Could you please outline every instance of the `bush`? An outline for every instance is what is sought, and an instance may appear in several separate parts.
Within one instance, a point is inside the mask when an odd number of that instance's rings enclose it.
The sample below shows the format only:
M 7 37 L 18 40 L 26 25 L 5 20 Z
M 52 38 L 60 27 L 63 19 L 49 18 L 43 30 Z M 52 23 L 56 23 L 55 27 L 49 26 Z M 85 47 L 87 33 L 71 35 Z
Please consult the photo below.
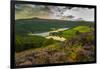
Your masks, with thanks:
M 47 40 L 43 42 L 43 46 L 47 46 L 55 43 L 57 42 L 51 38 L 49 39 L 47 39 Z
M 16 53 L 17 52 L 23 51 L 28 49 L 35 48 L 42 47 L 43 43 L 46 39 L 44 37 L 36 36 L 16 36 L 15 49 Z

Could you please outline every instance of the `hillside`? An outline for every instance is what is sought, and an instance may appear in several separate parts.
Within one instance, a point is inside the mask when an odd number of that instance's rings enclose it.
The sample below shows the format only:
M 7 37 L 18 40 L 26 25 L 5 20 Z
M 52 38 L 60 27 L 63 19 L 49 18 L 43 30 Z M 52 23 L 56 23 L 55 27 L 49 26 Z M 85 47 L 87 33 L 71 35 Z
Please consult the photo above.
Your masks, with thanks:
M 94 8 L 85 7 L 59 6 L 36 4 L 21 4 L 17 3 L 15 6 L 15 26 L 14 30 L 15 36 L 14 40 L 15 54 L 14 59 L 15 57 L 15 65 L 17 66 L 21 66 L 34 65 L 32 66 L 38 65 L 62 63 L 69 63 L 86 62 L 90 62 L 95 61 L 95 26 L 94 28 L 95 24 L 94 12 L 95 12 Z
M 61 35 L 65 35 L 63 34 L 65 32 L 69 32 L 69 33 L 66 33 L 66 35 L 70 33 L 71 32 L 69 31 L 74 31 L 72 30 L 76 31 L 77 29 L 78 33 L 74 33 L 73 37 L 67 38 L 65 39 L 68 39 L 63 42 L 56 41 L 52 39 L 44 41 L 42 40 L 43 43 L 41 44 L 41 45 L 43 45 L 38 48 L 31 48 L 27 50 L 19 52 L 16 52 L 16 57 L 15 55 L 16 62 L 16 66 L 27 65 L 45 64 L 60 63 L 65 63 L 78 62 L 82 62 L 93 61 L 95 60 L 94 56 L 95 54 L 94 52 L 95 48 L 94 43 L 95 45 L 94 41 L 95 37 L 93 36 L 94 34 L 94 29 L 92 28 L 87 27 L 89 26 L 79 26 L 68 30 L 62 31 L 63 33 Z M 87 28 L 87 30 L 85 29 L 81 29 L 83 28 Z M 26 42 L 29 40 L 25 39 L 27 40 Z M 38 40 L 37 38 L 36 42 Z M 26 45 L 22 46 L 25 47 L 25 46 Z
M 94 23 L 85 21 L 72 21 L 62 20 L 48 19 L 42 19 L 36 18 L 33 18 L 29 19 L 20 19 L 16 20 L 15 25 L 15 33 L 17 34 L 24 35 L 22 34 L 27 35 L 29 33 L 37 33 L 50 31 L 61 28 L 70 28 L 82 25 L 89 26 L 94 26 Z

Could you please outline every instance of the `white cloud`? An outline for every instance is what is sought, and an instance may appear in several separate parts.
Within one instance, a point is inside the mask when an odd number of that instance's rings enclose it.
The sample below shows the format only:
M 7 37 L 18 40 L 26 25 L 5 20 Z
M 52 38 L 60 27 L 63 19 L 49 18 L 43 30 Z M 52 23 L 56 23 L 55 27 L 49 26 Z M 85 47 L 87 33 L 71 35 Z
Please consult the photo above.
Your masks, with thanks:
M 51 14 L 50 18 L 54 19 L 52 18 L 56 19 L 60 19 L 64 17 L 66 17 L 67 20 L 67 16 L 71 16 L 71 15 L 75 18 L 71 18 L 68 20 L 78 20 L 79 19 L 87 21 L 94 21 L 94 8 L 90 8 L 92 9 L 88 8 L 76 7 L 74 7 L 70 9 L 68 9 L 67 5 L 66 7 L 64 6 L 48 6 L 53 13 Z
M 82 18 L 83 20 L 90 21 L 94 21 L 94 9 L 84 8 L 80 8 L 74 7 L 74 8 L 67 10 L 64 12 L 63 16 L 73 15 L 75 18 L 74 19 Z

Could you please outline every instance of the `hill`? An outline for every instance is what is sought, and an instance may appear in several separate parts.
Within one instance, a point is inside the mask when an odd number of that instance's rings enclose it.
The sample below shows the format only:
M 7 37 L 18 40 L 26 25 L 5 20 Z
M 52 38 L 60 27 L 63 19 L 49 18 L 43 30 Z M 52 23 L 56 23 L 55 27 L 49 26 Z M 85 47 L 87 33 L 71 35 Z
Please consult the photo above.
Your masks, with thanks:
M 23 35 L 30 33 L 37 33 L 51 31 L 54 29 L 65 28 L 70 28 L 82 25 L 89 26 L 94 26 L 94 23 L 85 21 L 72 21 L 62 20 L 48 19 L 42 19 L 36 18 L 32 18 L 30 19 L 19 19 L 15 21 L 15 33 L 18 34 L 25 34 Z
M 71 29 L 63 31 L 61 32 L 69 32 L 73 30 L 76 31 L 77 29 L 78 33 L 74 33 L 73 37 L 67 38 L 65 39 L 68 39 L 63 42 L 53 41 L 53 39 L 47 40 L 43 42 L 42 47 L 36 48 L 32 48 L 24 51 L 18 52 L 17 51 L 15 56 L 16 60 L 16 66 L 27 65 L 47 64 L 58 63 L 66 63 L 77 62 L 81 62 L 94 61 L 95 60 L 94 56 L 95 54 L 94 52 L 95 48 L 94 44 L 95 45 L 94 39 L 95 39 L 94 35 L 94 31 L 93 28 L 89 28 L 88 26 L 77 26 L 79 27 L 75 27 Z M 87 30 L 85 29 L 81 29 L 83 28 L 87 28 Z M 66 33 L 66 35 L 68 34 L 70 33 Z M 27 38 L 26 40 L 28 41 Z M 63 33 L 62 34 L 63 36 Z

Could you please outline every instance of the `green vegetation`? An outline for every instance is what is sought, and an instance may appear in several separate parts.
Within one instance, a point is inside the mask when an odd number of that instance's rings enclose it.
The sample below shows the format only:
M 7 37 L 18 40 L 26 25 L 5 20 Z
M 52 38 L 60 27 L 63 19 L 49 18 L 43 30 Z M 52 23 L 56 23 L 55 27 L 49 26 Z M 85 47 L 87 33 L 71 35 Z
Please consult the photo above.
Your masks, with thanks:
M 93 61 L 95 60 L 94 55 L 95 55 L 94 50 L 95 50 L 95 46 L 94 39 L 95 41 L 94 32 L 94 23 L 87 22 L 83 21 L 73 21 L 53 20 L 49 20 L 34 18 L 36 19 L 25 19 L 17 20 L 15 24 L 16 28 L 15 26 L 16 33 L 15 38 L 16 39 L 15 43 L 16 47 L 15 46 L 16 53 L 15 58 L 17 67 L 18 66 L 23 65 L 40 64 L 44 64 L 61 63 L 80 62 Z M 44 37 L 40 36 L 33 35 L 31 36 L 27 34 L 31 33 L 35 33 L 48 31 L 55 30 L 61 28 L 66 28 L 68 27 L 69 29 L 62 31 L 57 32 L 53 32 L 48 35 L 53 36 L 55 36 L 62 37 L 66 39 L 65 41 L 59 41 L 55 40 L 52 38 L 48 39 Z M 32 64 L 27 64 L 29 62 Z
M 78 62 L 82 62 L 93 61 L 96 59 L 94 58 L 95 52 L 94 54 L 95 47 L 93 41 L 94 43 L 94 38 L 91 37 L 91 40 L 90 39 L 90 38 L 88 39 L 89 35 L 90 36 L 93 36 L 93 32 L 85 32 L 87 33 L 82 33 L 73 38 L 70 38 L 70 39 L 63 42 L 64 43 L 60 42 L 62 43 L 57 42 L 52 44 L 50 44 L 44 47 L 40 48 L 33 49 L 24 51 L 19 53 L 16 53 L 16 65 L 25 65 L 25 64 L 29 58 L 33 60 L 32 61 L 31 63 L 35 65 L 36 64 L 46 64 L 59 63 L 63 63 Z M 89 41 L 87 40 L 90 40 L 91 41 Z M 31 65 L 30 63 L 29 65 Z M 28 57 L 25 57 L 26 56 Z
M 64 28 L 70 28 L 82 25 L 87 26 L 94 26 L 94 23 L 81 21 L 71 21 L 57 20 L 41 19 L 37 18 L 36 18 L 33 18 L 29 19 L 22 19 L 16 20 L 15 27 L 15 33 L 21 35 L 27 35 L 29 33 L 37 33 L 51 31 L 55 29 Z
M 93 31 L 93 30 L 92 26 L 91 28 L 87 26 L 79 26 L 73 29 L 80 32 L 81 32 L 81 33 Z
M 76 36 L 81 33 L 89 32 L 94 31 L 94 28 L 93 27 L 85 26 L 79 26 L 66 30 L 58 32 L 50 33 L 50 35 L 58 36 L 63 37 L 67 39 L 69 39 Z
M 39 36 L 16 36 L 16 42 L 15 46 L 16 44 L 15 49 L 16 52 L 20 52 L 26 50 L 34 48 L 34 49 L 37 48 L 44 47 L 51 44 L 56 43 L 58 41 L 51 39 L 47 39 L 43 37 Z
M 61 9 L 59 6 L 56 7 L 44 5 L 45 6 L 41 5 L 23 4 L 16 4 L 15 7 L 15 45 L 15 60 L 16 66 L 29 65 L 49 64 L 60 63 L 68 63 L 79 62 L 83 62 L 94 61 L 95 59 L 95 41 L 94 30 L 95 32 L 94 25 L 95 23 L 93 22 L 85 21 L 83 20 L 88 20 L 88 18 L 80 18 L 80 16 L 66 15 L 62 14 L 66 11 L 67 8 L 69 10 L 73 8 L 71 7 L 64 7 L 64 5 Z M 74 19 L 75 17 L 75 20 L 80 20 L 78 21 L 71 21 L 68 19 Z M 56 18 L 57 17 L 59 17 L 59 20 L 57 19 Z M 55 19 L 50 19 L 54 17 Z M 83 9 L 82 11 L 84 11 Z M 53 15 L 54 14 L 56 15 Z M 63 30 L 64 29 L 66 30 Z M 46 34 L 48 35 L 45 35 Z
M 29 36 L 16 36 L 16 44 L 15 48 L 16 52 L 18 52 L 29 49 L 33 48 L 37 48 L 41 47 L 43 43 L 46 39 L 44 37 L 36 36 L 31 36 L 33 37 Z

